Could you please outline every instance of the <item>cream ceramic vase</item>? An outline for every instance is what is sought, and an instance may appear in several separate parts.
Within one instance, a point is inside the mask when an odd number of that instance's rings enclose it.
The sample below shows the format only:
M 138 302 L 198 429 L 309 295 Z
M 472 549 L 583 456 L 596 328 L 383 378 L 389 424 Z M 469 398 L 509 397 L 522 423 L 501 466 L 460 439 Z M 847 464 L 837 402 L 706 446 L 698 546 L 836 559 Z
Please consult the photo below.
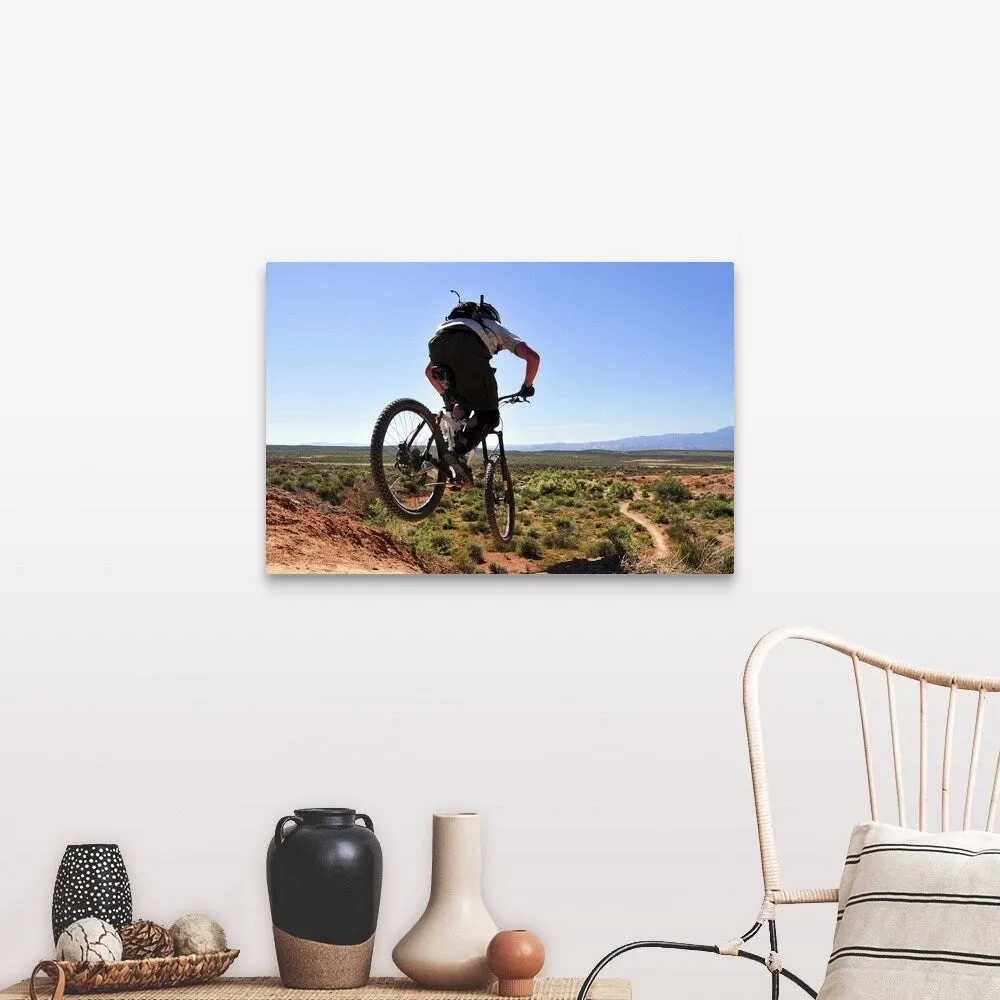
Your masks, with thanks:
M 434 814 L 431 889 L 429 901 L 423 915 L 394 948 L 392 958 L 399 969 L 420 986 L 437 989 L 468 989 L 491 985 L 496 979 L 486 963 L 487 949 L 498 928 L 486 908 L 481 896 L 481 855 L 482 841 L 480 817 L 475 813 Z

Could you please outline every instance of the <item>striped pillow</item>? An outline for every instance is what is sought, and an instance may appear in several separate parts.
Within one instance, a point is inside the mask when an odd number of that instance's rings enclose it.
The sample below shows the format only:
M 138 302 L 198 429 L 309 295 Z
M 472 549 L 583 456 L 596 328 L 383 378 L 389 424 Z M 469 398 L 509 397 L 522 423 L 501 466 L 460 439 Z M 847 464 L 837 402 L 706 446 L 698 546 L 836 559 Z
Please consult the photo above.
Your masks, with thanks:
M 1000 996 L 1000 835 L 970 831 L 939 833 L 920 832 L 878 823 L 863 823 L 854 828 L 840 888 L 834 944 L 819 1000 L 997 1000 Z

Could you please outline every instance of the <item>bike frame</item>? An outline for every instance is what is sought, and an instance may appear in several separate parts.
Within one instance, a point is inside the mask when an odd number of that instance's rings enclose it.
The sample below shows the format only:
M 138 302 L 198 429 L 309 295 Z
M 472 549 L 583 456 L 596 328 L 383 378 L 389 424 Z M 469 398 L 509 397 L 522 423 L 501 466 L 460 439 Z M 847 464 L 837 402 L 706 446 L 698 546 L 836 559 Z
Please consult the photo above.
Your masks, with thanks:
M 404 519 L 419 520 L 430 515 L 441 501 L 445 488 L 459 486 L 460 462 L 454 453 L 456 436 L 467 426 L 468 421 L 455 419 L 448 404 L 436 413 L 416 400 L 400 399 L 388 405 L 379 416 L 372 439 L 371 464 L 376 487 L 390 510 L 396 510 Z M 486 482 L 491 482 L 498 464 L 506 486 L 491 488 L 486 497 L 487 515 L 493 532 L 500 544 L 506 544 L 513 532 L 513 487 L 507 466 L 502 421 L 497 419 L 497 425 L 484 433 L 481 441 Z M 385 451 L 389 429 L 396 414 L 412 412 L 419 418 L 416 425 L 395 439 L 395 453 L 391 463 L 394 470 L 392 484 L 387 479 L 390 468 Z M 411 480 L 410 492 L 419 487 L 431 489 L 428 495 L 416 508 L 401 501 L 394 487 L 405 477 L 420 476 L 419 480 Z M 505 529 L 498 528 L 494 511 L 499 503 L 505 503 L 510 508 Z M 497 398 L 497 407 L 528 400 L 516 393 Z M 417 445 L 417 440 L 425 429 L 431 430 L 428 440 Z M 432 470 L 436 470 L 437 482 L 427 482 Z M 490 435 L 496 436 L 496 446 L 491 448 Z
M 498 444 L 497 454 L 502 468 L 506 470 L 506 461 L 504 448 L 502 420 L 500 425 L 487 433 L 482 443 L 484 464 L 488 464 L 491 461 L 495 461 L 496 457 L 491 458 L 487 444 L 491 436 L 496 436 Z M 509 405 L 515 402 L 528 401 L 516 394 L 510 394 L 499 399 L 499 406 Z
M 485 436 L 481 445 L 483 453 L 484 466 L 499 459 L 502 468 L 506 469 L 506 461 L 503 438 L 502 422 L 497 427 L 489 431 Z M 528 402 L 525 398 L 515 393 L 500 397 L 498 403 L 500 407 L 518 402 Z M 497 438 L 497 450 L 492 456 L 488 445 L 489 439 L 494 436 Z M 420 424 L 412 433 L 406 447 L 410 447 L 424 424 Z M 440 426 L 441 418 L 447 415 L 443 408 L 436 415 Z

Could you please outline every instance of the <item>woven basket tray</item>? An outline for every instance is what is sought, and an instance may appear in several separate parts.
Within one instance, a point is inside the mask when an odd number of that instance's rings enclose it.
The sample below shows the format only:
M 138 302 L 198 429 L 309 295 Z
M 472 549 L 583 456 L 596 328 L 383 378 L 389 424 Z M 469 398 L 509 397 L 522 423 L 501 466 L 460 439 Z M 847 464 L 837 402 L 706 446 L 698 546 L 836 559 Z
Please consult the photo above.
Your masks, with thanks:
M 32 975 L 29 992 L 32 1000 L 38 1000 L 35 991 L 35 978 L 39 972 L 44 972 L 54 984 L 52 1000 L 59 1000 L 64 993 L 84 993 L 163 988 L 209 981 L 224 973 L 240 953 L 237 949 L 205 954 L 130 960 L 112 963 L 66 962 L 44 961 L 38 963 Z

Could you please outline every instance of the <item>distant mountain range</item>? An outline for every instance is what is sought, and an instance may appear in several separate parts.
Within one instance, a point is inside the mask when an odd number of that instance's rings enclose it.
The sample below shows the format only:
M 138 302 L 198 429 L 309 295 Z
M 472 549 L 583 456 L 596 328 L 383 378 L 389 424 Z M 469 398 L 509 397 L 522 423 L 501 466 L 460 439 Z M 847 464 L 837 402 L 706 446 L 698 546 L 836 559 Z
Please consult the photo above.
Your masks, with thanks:
M 511 450 L 530 451 L 574 451 L 597 450 L 623 451 L 664 450 L 710 450 L 729 451 L 734 450 L 734 426 L 728 426 L 713 431 L 696 433 L 671 433 L 647 436 L 640 436 L 603 441 L 575 443 L 548 443 L 525 445 L 510 445 Z
M 593 450 L 626 451 L 663 450 L 734 451 L 734 426 L 727 426 L 713 431 L 694 433 L 674 433 L 624 438 L 612 440 L 588 442 L 564 442 L 521 445 L 509 444 L 510 450 L 525 451 L 580 451 Z M 365 447 L 357 444 L 324 442 L 306 442 L 299 447 Z

